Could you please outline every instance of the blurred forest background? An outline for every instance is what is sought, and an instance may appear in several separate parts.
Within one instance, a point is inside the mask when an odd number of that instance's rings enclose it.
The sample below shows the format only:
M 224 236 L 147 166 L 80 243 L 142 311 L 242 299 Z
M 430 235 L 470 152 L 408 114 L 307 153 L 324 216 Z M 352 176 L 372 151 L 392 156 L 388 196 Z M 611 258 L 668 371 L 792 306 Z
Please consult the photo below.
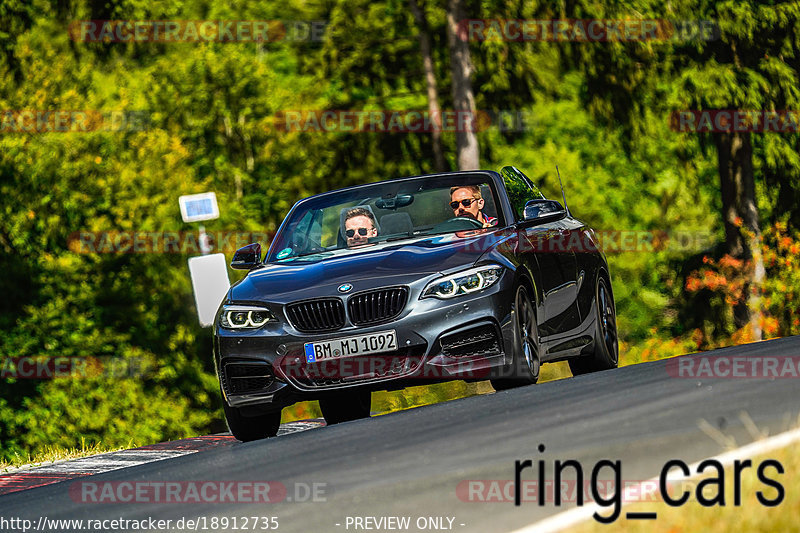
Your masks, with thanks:
M 536 0 L 289 0 L 285 1 L 1 0 L 0 5 L 0 110 L 134 110 L 148 116 L 147 128 L 127 131 L 0 133 L 0 361 L 21 357 L 86 356 L 136 361 L 150 370 L 135 379 L 100 374 L 76 379 L 0 379 L 0 460 L 54 446 L 143 444 L 222 430 L 220 397 L 211 357 L 211 333 L 198 326 L 186 260 L 192 253 L 77 253 L 67 245 L 71 234 L 81 231 L 197 231 L 180 220 L 178 195 L 216 190 L 222 216 L 206 224 L 209 231 L 273 232 L 296 199 L 335 188 L 459 166 L 458 138 L 447 130 L 436 143 L 431 133 L 287 132 L 276 126 L 276 117 L 285 110 L 428 110 L 432 78 L 441 110 L 458 109 L 459 90 L 453 91 L 455 67 L 467 65 L 476 110 L 515 113 L 525 118 L 521 128 L 491 126 L 476 134 L 481 168 L 494 169 L 512 163 L 533 179 L 548 197 L 561 199 L 554 165 L 559 164 L 571 210 L 596 229 L 662 232 L 699 237 L 690 245 L 608 253 L 618 309 L 622 365 L 741 342 L 800 333 L 800 136 L 796 133 L 695 133 L 670 129 L 672 112 L 692 109 L 800 110 L 800 8 L 797 3 L 738 1 L 540 2 Z M 711 41 L 564 42 L 475 40 L 468 43 L 469 65 L 448 40 L 448 15 L 459 16 L 472 19 L 653 19 L 717 21 L 718 35 Z M 82 42 L 69 38 L 69 23 L 82 20 L 266 20 L 326 22 L 322 39 L 285 39 L 272 42 Z M 441 387 L 383 398 L 383 409 L 446 398 L 453 390 Z M 284 417 L 314 415 L 314 406 L 305 405 Z

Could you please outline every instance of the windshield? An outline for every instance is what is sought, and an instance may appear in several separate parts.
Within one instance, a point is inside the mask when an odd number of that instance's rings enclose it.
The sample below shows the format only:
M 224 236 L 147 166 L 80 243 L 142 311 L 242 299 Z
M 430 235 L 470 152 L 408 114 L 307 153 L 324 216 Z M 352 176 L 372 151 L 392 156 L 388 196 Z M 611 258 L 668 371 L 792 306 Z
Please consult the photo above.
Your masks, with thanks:
M 298 204 L 277 235 L 268 255 L 267 262 L 279 261 L 340 250 L 358 250 L 384 242 L 412 239 L 432 235 L 487 228 L 497 226 L 503 217 L 498 211 L 494 185 L 487 175 L 459 175 L 433 178 L 429 177 L 379 183 L 369 186 L 314 197 Z

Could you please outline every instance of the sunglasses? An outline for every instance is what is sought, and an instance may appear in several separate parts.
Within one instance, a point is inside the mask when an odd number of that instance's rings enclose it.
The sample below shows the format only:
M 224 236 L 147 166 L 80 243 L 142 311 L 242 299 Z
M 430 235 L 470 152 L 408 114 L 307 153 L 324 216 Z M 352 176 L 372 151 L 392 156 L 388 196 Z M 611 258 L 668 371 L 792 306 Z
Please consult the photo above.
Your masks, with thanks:
M 474 198 L 469 198 L 459 201 L 453 201 L 449 203 L 450 207 L 454 210 L 458 208 L 459 204 L 464 207 L 470 207 L 470 205 L 474 202 L 478 201 L 480 199 Z
M 361 227 L 357 230 L 360 236 L 366 236 L 369 231 L 369 229 Z M 355 236 L 356 230 L 352 229 L 348 229 L 345 233 L 348 238 L 352 238 Z

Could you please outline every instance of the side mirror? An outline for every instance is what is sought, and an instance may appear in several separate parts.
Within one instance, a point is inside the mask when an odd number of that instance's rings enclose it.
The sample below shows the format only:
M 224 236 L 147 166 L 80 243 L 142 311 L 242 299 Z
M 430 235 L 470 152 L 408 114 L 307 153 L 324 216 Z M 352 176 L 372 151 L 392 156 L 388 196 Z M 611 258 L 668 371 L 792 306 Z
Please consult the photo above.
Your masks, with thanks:
M 252 270 L 261 264 L 261 245 L 258 243 L 253 243 L 238 249 L 235 253 L 230 265 L 234 269 Z
M 533 220 L 543 222 L 561 219 L 566 216 L 566 212 L 559 202 L 554 200 L 542 199 L 535 199 L 527 201 L 524 208 L 524 219 L 527 221 Z

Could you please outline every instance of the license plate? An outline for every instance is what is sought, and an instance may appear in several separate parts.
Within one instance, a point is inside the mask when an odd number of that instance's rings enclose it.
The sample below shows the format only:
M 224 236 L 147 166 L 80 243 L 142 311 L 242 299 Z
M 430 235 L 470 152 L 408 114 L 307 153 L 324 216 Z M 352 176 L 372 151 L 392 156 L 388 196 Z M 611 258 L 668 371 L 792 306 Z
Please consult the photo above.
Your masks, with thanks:
M 395 330 L 369 334 L 304 344 L 305 355 L 307 363 L 314 363 L 332 359 L 394 351 L 397 350 L 397 339 Z

